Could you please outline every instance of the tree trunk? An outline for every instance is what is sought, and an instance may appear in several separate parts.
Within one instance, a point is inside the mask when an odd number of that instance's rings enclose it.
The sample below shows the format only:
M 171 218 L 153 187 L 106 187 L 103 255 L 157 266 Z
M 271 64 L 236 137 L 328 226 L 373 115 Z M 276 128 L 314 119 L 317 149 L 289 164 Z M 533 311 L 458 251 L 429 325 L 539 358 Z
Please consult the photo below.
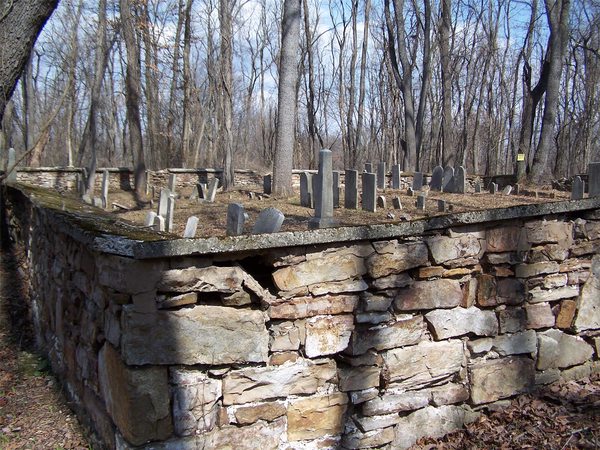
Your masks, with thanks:
M 283 8 L 282 33 L 278 96 L 278 108 L 276 150 L 273 168 L 273 195 L 284 197 L 292 195 L 292 182 L 293 156 L 296 132 L 295 121 L 297 104 L 296 91 L 296 86 L 298 75 L 297 65 L 301 16 L 301 5 L 300 0 L 285 0 Z
M 451 102 L 452 92 L 452 80 L 450 72 L 450 40 L 451 18 L 451 0 L 441 0 L 442 8 L 440 30 L 440 56 L 441 68 L 442 90 L 442 138 L 441 159 L 437 162 L 444 165 L 453 163 L 454 157 L 454 149 L 452 136 L 453 132 L 452 119 L 452 106 Z
M 222 151 L 224 165 L 222 182 L 224 191 L 230 189 L 234 184 L 233 147 L 232 112 L 233 80 L 232 56 L 233 42 L 232 11 L 234 2 L 231 0 L 220 0 L 219 16 L 220 22 L 220 60 L 219 64 L 220 70 L 220 122 L 219 139 Z

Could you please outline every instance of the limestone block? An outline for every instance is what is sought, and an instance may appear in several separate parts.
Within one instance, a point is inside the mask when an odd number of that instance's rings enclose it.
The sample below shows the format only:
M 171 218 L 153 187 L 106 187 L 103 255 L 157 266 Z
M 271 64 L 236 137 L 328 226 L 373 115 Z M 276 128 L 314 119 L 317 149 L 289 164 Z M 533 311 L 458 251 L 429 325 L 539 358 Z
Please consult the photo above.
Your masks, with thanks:
M 600 255 L 595 255 L 592 260 L 590 275 L 581 290 L 577 315 L 574 326 L 577 331 L 581 331 L 600 328 Z
M 500 333 L 514 333 L 525 330 L 527 326 L 527 314 L 525 309 L 521 308 L 507 308 L 498 312 L 498 316 L 500 328 Z
M 538 287 L 529 290 L 529 302 L 534 303 L 547 302 L 576 297 L 579 295 L 579 285 L 574 285 L 572 286 L 563 286 L 558 288 L 552 289 L 544 289 L 538 286 Z
M 355 330 L 352 335 L 350 349 L 351 355 L 359 355 L 364 353 L 370 349 L 381 350 L 416 344 L 421 341 L 423 335 L 425 330 L 425 324 L 421 315 L 402 319 L 392 324 L 383 325 L 372 327 L 366 330 Z
M 186 436 L 211 430 L 216 426 L 219 407 L 217 403 L 222 394 L 221 389 L 221 381 L 209 377 L 206 373 L 195 370 L 178 368 L 171 370 L 171 377 L 173 397 L 173 414 L 175 433 L 180 436 Z
M 99 353 L 98 367 L 100 388 L 108 411 L 118 429 L 128 442 L 134 445 L 140 445 L 152 440 L 162 440 L 168 438 L 173 431 L 170 402 L 169 384 L 167 368 L 159 367 L 133 368 L 126 366 L 121 359 L 117 351 L 109 344 L 105 344 Z
M 327 355 L 337 353 L 347 348 L 354 326 L 354 319 L 352 315 L 341 315 L 337 316 L 318 316 L 306 320 L 306 331 L 305 352 L 307 356 L 311 358 L 323 355 Z
M 459 281 L 447 279 L 437 279 L 429 281 L 416 281 L 410 287 L 400 290 L 394 300 L 394 306 L 397 311 L 409 311 L 423 309 L 452 308 L 460 305 L 463 295 Z
M 567 274 L 563 273 L 556 274 L 552 274 L 547 276 L 543 278 L 542 286 L 547 289 L 552 289 L 562 287 L 567 285 L 568 279 Z
M 426 314 L 425 318 L 431 327 L 434 335 L 437 340 L 441 340 L 470 333 L 480 336 L 495 336 L 498 332 L 498 323 L 496 315 L 493 311 L 485 311 L 475 307 L 467 308 L 459 307 L 447 310 L 435 310 Z
M 430 238 L 426 241 L 432 256 L 436 264 L 443 264 L 449 261 L 464 258 L 474 257 L 480 254 L 482 247 L 478 238 L 471 234 L 466 233 L 454 238 L 443 236 L 438 236 Z
M 401 273 L 393 274 L 375 279 L 371 283 L 374 289 L 380 290 L 398 288 L 405 287 L 412 284 L 413 280 L 407 272 L 403 272 Z
M 310 360 L 300 359 L 295 362 L 287 362 L 282 365 L 265 367 L 247 368 L 228 373 L 223 380 L 223 403 L 226 405 L 246 403 L 297 394 L 313 394 L 322 386 L 337 375 L 335 362 L 328 360 Z
M 352 449 L 381 448 L 380 447 L 393 441 L 394 437 L 394 427 L 390 427 L 382 430 L 375 430 L 364 433 L 357 429 L 355 429 L 349 432 L 345 432 L 342 439 L 343 448 Z
M 242 427 L 232 426 L 228 426 L 213 430 L 215 431 L 197 436 L 193 446 L 189 447 L 189 450 L 204 449 L 238 449 L 242 450 L 246 449 L 277 450 L 281 447 L 281 438 L 285 435 L 286 425 L 285 419 L 281 419 L 268 423 L 261 421 L 251 425 Z M 186 447 L 174 446 L 171 450 L 188 450 Z
M 494 360 L 486 360 L 478 362 L 470 366 L 469 369 L 471 384 L 471 399 L 474 404 L 479 404 L 493 402 L 500 399 L 505 398 L 528 391 L 534 385 L 535 375 L 534 361 L 528 358 L 522 357 L 511 357 Z
M 481 274 L 476 277 L 477 283 L 477 293 L 476 297 L 478 305 L 485 307 L 498 305 L 497 298 L 497 291 L 496 280 L 494 276 L 487 274 Z
M 480 339 L 471 339 L 467 341 L 467 347 L 471 353 L 471 354 L 475 355 L 489 352 L 492 348 L 493 342 L 493 338 L 482 338 Z
M 362 279 L 351 279 L 342 281 L 322 283 L 319 283 L 308 286 L 308 290 L 312 295 L 317 296 L 327 294 L 358 292 L 364 291 L 368 289 L 368 284 Z
M 429 391 L 431 396 L 431 401 L 434 406 L 440 406 L 461 403 L 467 401 L 470 395 L 468 390 L 463 384 L 449 383 L 439 387 L 433 388 Z
M 515 275 L 519 278 L 528 278 L 539 275 L 544 274 L 548 274 L 555 273 L 559 272 L 560 267 L 558 263 L 554 261 L 549 261 L 547 262 L 539 262 L 531 264 L 521 264 L 517 265 L 515 271 Z
M 425 391 L 420 391 L 398 392 L 388 391 L 377 397 L 367 401 L 363 404 L 362 411 L 363 415 L 368 416 L 375 416 L 414 410 L 421 408 L 429 404 L 430 394 Z
M 492 340 L 492 350 L 496 352 L 501 356 L 506 356 L 520 354 L 535 354 L 537 350 L 537 340 L 535 331 L 531 330 L 520 332 L 513 334 L 507 334 L 498 336 Z
M 552 368 L 564 368 L 582 364 L 591 358 L 594 352 L 594 348 L 582 339 L 582 338 L 564 333 L 562 331 L 553 329 L 538 334 L 538 344 L 539 348 L 538 352 L 537 367 L 538 370 L 544 370 Z
M 600 253 L 600 238 L 592 241 L 580 241 L 570 247 L 570 252 L 572 256 L 576 257 L 580 257 L 586 255 L 591 255 Z
M 556 327 L 563 329 L 571 328 L 575 315 L 577 308 L 577 302 L 574 300 L 565 300 L 560 303 L 560 309 L 558 314 L 556 318 Z
M 553 327 L 555 323 L 555 318 L 552 312 L 551 306 L 547 303 L 539 303 L 535 304 L 531 304 L 524 306 L 527 314 L 527 329 L 536 329 Z
M 565 243 L 570 244 L 573 239 L 573 222 L 549 221 L 544 221 L 546 220 L 527 223 L 525 227 L 528 241 L 533 244 L 550 243 Z
M 417 277 L 420 279 L 424 279 L 442 277 L 446 269 L 442 266 L 431 266 L 427 267 L 422 267 L 418 268 L 417 273 Z
M 496 288 L 496 296 L 497 304 L 517 305 L 525 300 L 525 286 L 522 281 L 514 278 L 505 278 L 497 281 Z
M 159 309 L 166 309 L 179 307 L 187 305 L 195 304 L 198 299 L 198 294 L 195 292 L 189 292 L 183 294 L 172 296 L 159 295 L 157 299 Z
M 357 367 L 341 367 L 338 369 L 339 381 L 339 389 L 343 392 L 365 390 L 374 387 L 378 387 L 380 383 L 380 374 L 381 370 L 379 367 L 367 366 L 361 366 Z
M 423 342 L 414 346 L 390 350 L 383 354 L 387 372 L 388 382 L 394 382 L 398 388 L 412 389 L 423 386 L 449 378 L 459 371 L 464 360 L 463 343 L 457 339 L 443 342 Z
M 145 292 L 153 291 L 165 267 L 166 261 L 161 261 L 135 260 L 128 258 L 105 255 L 99 255 L 97 259 L 96 271 L 98 283 L 119 292 L 131 294 L 137 294 Z
M 584 234 L 587 239 L 591 240 L 595 240 L 600 239 L 600 221 L 588 221 L 585 223 L 584 230 Z
M 361 295 L 362 305 L 363 310 L 367 312 L 380 311 L 387 311 L 391 305 L 393 299 L 387 296 L 383 295 L 376 295 L 366 292 Z
M 300 346 L 301 331 L 294 322 L 283 322 L 283 323 L 270 326 L 270 351 L 273 352 L 281 351 L 298 350 Z
M 259 420 L 264 420 L 270 422 L 286 414 L 287 409 L 283 403 L 277 402 L 270 402 L 249 406 L 240 407 L 235 410 L 234 415 L 238 424 L 245 425 L 251 424 L 256 422 Z
M 499 253 L 502 252 L 511 252 L 519 250 L 519 241 L 522 228 L 517 226 L 511 226 L 507 227 L 496 227 L 488 229 L 486 233 L 487 252 Z
M 316 297 L 309 296 L 303 297 L 298 297 L 287 300 L 271 305 L 267 311 L 268 315 L 273 319 L 297 319 L 310 317 L 319 315 L 353 313 L 358 308 L 359 298 L 357 295 L 324 295 L 326 296 Z
M 356 415 L 352 417 L 354 422 L 363 433 L 379 429 L 390 427 L 395 425 L 399 422 L 401 418 L 398 414 L 387 414 L 389 415 L 365 416 L 358 416 Z
M 367 246 L 355 246 L 353 247 L 339 249 L 307 255 L 306 260 L 295 265 L 284 267 L 275 271 L 272 276 L 276 286 L 283 291 L 288 291 L 296 289 L 302 286 L 308 286 L 316 284 L 355 279 L 363 275 L 367 272 L 364 256 L 368 253 L 366 249 L 371 247 Z M 368 252 L 372 252 L 371 248 Z
M 472 422 L 480 415 L 467 407 L 451 406 L 446 406 L 436 407 L 428 406 L 402 418 L 395 428 L 395 438 L 392 444 L 392 448 L 397 449 L 406 449 L 410 447 L 419 439 L 424 436 L 433 437 L 441 437 L 455 430 L 462 428 L 464 424 Z
M 248 362 L 265 362 L 267 358 L 269 335 L 265 325 L 265 318 L 262 312 L 215 306 L 197 305 L 193 307 L 172 311 L 161 310 L 154 314 L 137 313 L 128 305 L 123 308 L 123 322 L 121 343 L 123 356 L 127 364 L 137 365 L 150 364 L 224 364 Z
M 317 438 L 328 435 L 337 435 L 342 431 L 348 400 L 347 395 L 342 393 L 335 393 L 330 395 L 311 397 L 290 401 L 287 412 L 288 428 L 288 441 L 296 441 Z
M 561 371 L 557 369 L 551 369 L 544 371 L 537 371 L 535 378 L 535 386 L 546 385 L 558 381 L 561 377 Z
M 392 274 L 398 274 L 412 268 L 426 265 L 428 261 L 428 249 L 426 244 L 422 242 L 408 243 L 401 243 L 394 241 L 374 242 L 375 252 L 367 259 L 367 264 L 369 275 L 375 279 L 388 276 Z
M 357 391 L 353 391 L 349 392 L 351 402 L 354 406 L 376 398 L 379 394 L 379 388 L 370 388 L 363 390 Z

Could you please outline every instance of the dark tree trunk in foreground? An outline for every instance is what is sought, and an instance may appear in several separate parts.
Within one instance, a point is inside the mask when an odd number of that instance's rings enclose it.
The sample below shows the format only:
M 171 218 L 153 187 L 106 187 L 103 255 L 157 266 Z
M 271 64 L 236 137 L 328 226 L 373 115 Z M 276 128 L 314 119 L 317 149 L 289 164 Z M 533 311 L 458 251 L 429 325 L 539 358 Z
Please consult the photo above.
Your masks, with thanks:
M 27 62 L 33 46 L 43 26 L 58 4 L 58 0 L 29 0 L 25 1 L 0 1 L 0 122 L 7 103 L 11 97 L 18 79 L 22 73 Z

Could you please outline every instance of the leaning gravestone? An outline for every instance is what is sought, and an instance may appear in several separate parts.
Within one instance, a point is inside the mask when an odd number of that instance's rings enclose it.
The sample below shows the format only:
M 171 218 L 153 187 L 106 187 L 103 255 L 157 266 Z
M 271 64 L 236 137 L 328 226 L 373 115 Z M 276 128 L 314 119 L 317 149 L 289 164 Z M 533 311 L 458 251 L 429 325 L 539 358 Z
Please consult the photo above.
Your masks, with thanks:
M 272 175 L 268 174 L 270 175 L 265 175 L 263 178 L 263 193 L 269 195 L 271 195 L 272 191 Z
M 433 170 L 431 179 L 430 184 L 430 189 L 433 191 L 441 191 L 442 187 L 442 183 L 444 171 L 442 167 L 440 166 L 436 166 Z
M 503 194 L 507 196 L 511 194 L 513 189 L 511 185 L 507 185 L 502 191 Z
M 372 212 L 376 212 L 376 196 L 377 192 L 376 183 L 376 174 L 372 173 L 363 173 L 362 192 L 362 209 L 366 211 Z
M 442 191 L 450 193 L 454 192 L 454 168 L 450 166 L 447 166 L 444 170 L 442 181 Z
M 158 209 L 158 215 L 164 218 L 166 217 L 168 209 L 168 201 L 171 195 L 171 191 L 167 188 L 163 188 L 165 189 L 161 189 L 160 193 Z
M 261 211 L 253 228 L 253 234 L 274 233 L 279 232 L 285 218 L 282 212 L 276 209 L 271 207 Z
M 144 224 L 145 227 L 150 227 L 154 225 L 157 214 L 153 211 L 149 211 L 146 216 Z
M 459 194 L 464 194 L 466 191 L 466 172 L 463 166 L 459 166 L 454 175 L 453 180 L 453 192 Z
M 345 195 L 344 204 L 345 208 L 350 209 L 358 209 L 358 170 L 345 170 Z
M 195 238 L 197 227 L 199 221 L 198 217 L 194 216 L 190 216 L 187 221 L 183 236 L 185 238 Z
M 215 177 L 210 182 L 208 188 L 208 192 L 207 201 L 211 203 L 215 202 L 216 193 L 219 186 L 219 179 Z
M 227 227 L 226 232 L 227 236 L 237 236 L 243 234 L 246 217 L 245 211 L 243 205 L 236 203 L 232 203 L 228 205 L 227 216 Z
M 338 171 L 333 171 L 332 176 L 333 174 L 333 180 L 332 184 L 333 188 L 333 207 L 335 208 L 339 208 L 340 206 L 340 172 Z
M 581 177 L 577 176 L 575 177 L 574 177 L 572 185 L 571 200 L 578 200 L 583 199 L 584 195 L 585 188 L 585 184 Z
M 101 197 L 103 205 L 103 208 L 107 209 L 108 205 L 108 201 L 109 179 L 109 174 L 108 170 L 104 170 L 103 172 L 102 185 L 102 190 Z
M 446 201 L 441 199 L 439 199 L 438 202 L 438 212 L 445 212 L 447 209 Z
M 423 187 L 423 173 L 421 172 L 415 172 L 413 175 L 412 191 L 420 191 Z
M 313 189 L 312 174 L 307 172 L 302 172 L 300 175 L 300 200 L 301 206 L 305 207 L 312 208 Z
M 474 187 L 475 191 L 475 193 L 481 193 L 482 189 L 481 187 L 481 183 L 480 182 L 476 182 Z
M 589 163 L 588 168 L 588 191 L 589 197 L 600 196 L 600 162 L 592 162 L 594 163 Z
M 333 171 L 332 152 L 328 149 L 321 149 L 319 155 L 319 170 L 316 181 L 316 189 L 313 187 L 314 199 L 315 215 L 309 222 L 309 228 L 324 228 L 334 225 L 333 214 L 333 209 L 334 205 L 333 198 Z
M 197 183 L 199 198 L 202 199 L 206 200 L 208 197 L 208 187 L 207 183 Z
M 400 189 L 401 174 L 400 165 L 395 164 L 397 165 L 392 165 L 392 189 Z
M 168 183 L 168 188 L 173 194 L 175 193 L 176 185 L 176 180 L 177 176 L 175 173 L 171 173 L 169 174 Z
M 385 189 L 386 181 L 386 162 L 380 162 L 378 163 L 377 172 L 377 187 L 380 189 Z

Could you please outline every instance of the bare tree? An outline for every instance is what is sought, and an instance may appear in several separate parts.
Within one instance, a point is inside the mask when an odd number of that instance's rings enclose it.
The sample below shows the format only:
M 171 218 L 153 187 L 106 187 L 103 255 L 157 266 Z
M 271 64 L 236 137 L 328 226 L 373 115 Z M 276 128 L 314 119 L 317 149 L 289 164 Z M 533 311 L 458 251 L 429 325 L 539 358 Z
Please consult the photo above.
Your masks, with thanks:
M 233 147 L 232 114 L 233 104 L 233 70 L 232 63 L 233 41 L 232 12 L 236 0 L 220 0 L 219 14 L 220 26 L 220 57 L 219 64 L 220 70 L 219 123 L 220 129 L 219 140 L 223 156 L 224 167 L 223 170 L 223 190 L 229 190 L 234 184 Z

